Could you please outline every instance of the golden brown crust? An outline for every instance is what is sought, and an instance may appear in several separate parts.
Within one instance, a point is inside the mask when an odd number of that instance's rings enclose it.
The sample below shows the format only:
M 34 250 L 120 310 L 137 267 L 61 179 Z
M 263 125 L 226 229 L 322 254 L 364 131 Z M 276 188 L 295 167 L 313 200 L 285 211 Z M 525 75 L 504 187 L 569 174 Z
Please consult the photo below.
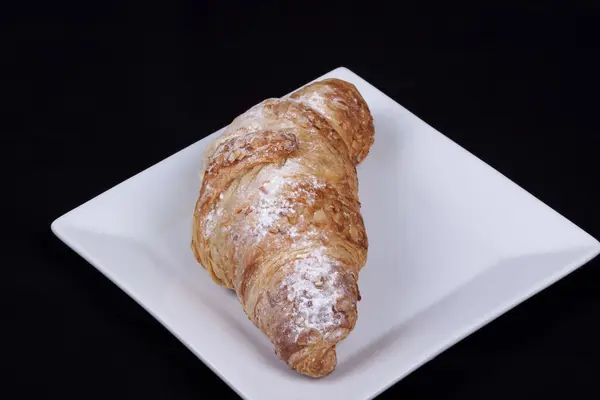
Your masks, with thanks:
M 323 114 L 336 130 L 342 134 L 347 146 L 350 151 L 351 158 L 356 165 L 365 159 L 374 141 L 374 132 L 373 119 L 366 103 L 355 86 L 348 82 L 337 79 L 327 79 L 307 86 L 292 94 L 291 98 L 303 101 L 317 109 L 321 108 L 326 110 Z
M 368 243 L 358 199 L 358 184 L 355 165 L 366 156 L 373 141 L 373 121 L 366 104 L 354 86 L 341 80 L 331 79 L 311 84 L 291 95 L 289 99 L 269 99 L 236 118 L 220 138 L 207 148 L 201 189 L 193 220 L 192 248 L 196 257 L 218 284 L 234 289 L 248 317 L 274 344 L 276 354 L 292 368 L 308 376 L 319 377 L 330 373 L 336 366 L 335 346 L 351 332 L 357 320 L 356 304 L 360 297 L 357 282 L 359 272 L 366 262 Z

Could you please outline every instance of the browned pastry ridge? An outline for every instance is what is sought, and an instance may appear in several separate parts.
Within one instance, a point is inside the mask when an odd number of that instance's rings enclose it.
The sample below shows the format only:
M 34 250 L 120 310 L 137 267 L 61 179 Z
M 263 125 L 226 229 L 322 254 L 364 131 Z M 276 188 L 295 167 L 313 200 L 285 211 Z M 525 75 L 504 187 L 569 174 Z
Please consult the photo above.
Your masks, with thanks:
M 287 98 L 266 100 L 236 118 L 220 137 L 206 149 L 200 193 L 193 216 L 192 248 L 195 256 L 216 283 L 235 290 L 247 316 L 273 343 L 276 354 L 292 368 L 307 376 L 320 377 L 334 371 L 336 364 L 336 345 L 352 331 L 357 319 L 357 302 L 360 298 L 357 282 L 360 270 L 366 262 L 368 243 L 359 204 L 356 165 L 366 157 L 374 139 L 373 119 L 366 103 L 354 85 L 338 79 L 327 79 L 306 86 Z

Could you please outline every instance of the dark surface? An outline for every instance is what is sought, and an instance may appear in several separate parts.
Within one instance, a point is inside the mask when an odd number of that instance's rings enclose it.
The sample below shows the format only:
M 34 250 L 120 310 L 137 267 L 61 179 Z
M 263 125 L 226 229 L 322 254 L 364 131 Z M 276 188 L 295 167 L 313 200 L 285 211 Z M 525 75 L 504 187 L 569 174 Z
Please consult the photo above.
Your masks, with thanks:
M 8 45 L 1 59 L 10 69 L 3 76 L 3 93 L 11 103 L 3 111 L 2 159 L 5 221 L 0 284 L 3 310 L 0 398 L 99 398 L 190 399 L 235 396 L 231 390 L 136 303 L 52 235 L 48 226 L 54 218 L 221 127 L 251 105 L 267 97 L 281 95 L 338 66 L 346 66 L 594 236 L 600 238 L 600 205 L 598 38 L 600 10 L 596 7 L 468 7 L 405 9 L 340 5 L 336 15 L 299 1 L 287 5 L 220 2 L 218 6 L 167 3 L 159 8 L 145 4 L 115 6 L 82 2 L 66 5 L 50 2 L 25 4 L 2 15 Z M 383 394 L 380 398 L 437 399 L 527 399 L 553 395 L 598 399 L 600 290 L 597 259 L 440 355 Z M 290 18 L 291 10 L 305 15 Z

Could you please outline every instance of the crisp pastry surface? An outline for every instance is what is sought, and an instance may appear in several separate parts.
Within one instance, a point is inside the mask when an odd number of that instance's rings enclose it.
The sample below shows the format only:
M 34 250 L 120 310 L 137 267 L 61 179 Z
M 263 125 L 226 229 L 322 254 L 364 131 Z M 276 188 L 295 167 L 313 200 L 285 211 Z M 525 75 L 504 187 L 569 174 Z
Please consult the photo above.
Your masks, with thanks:
M 266 100 L 236 118 L 221 136 L 206 149 L 200 193 L 193 216 L 192 250 L 195 256 L 216 283 L 235 290 L 246 315 L 273 343 L 276 354 L 292 368 L 305 375 L 320 377 L 332 372 L 336 365 L 335 345 L 349 334 L 357 320 L 357 302 L 360 298 L 357 281 L 359 272 L 366 262 L 368 243 L 358 200 L 358 184 L 355 166 L 365 158 L 374 140 L 373 120 L 365 101 L 353 84 L 337 79 L 327 79 L 304 87 L 287 98 Z

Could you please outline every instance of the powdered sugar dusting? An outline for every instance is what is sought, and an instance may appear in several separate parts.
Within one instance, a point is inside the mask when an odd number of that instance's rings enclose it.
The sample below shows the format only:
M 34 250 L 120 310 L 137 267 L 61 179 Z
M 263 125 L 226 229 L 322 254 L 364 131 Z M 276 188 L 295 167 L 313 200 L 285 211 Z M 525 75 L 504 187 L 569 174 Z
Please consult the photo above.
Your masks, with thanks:
M 209 146 L 205 149 L 204 158 L 205 163 L 202 170 L 206 170 L 206 165 L 215 155 L 216 149 L 224 142 L 233 138 L 238 137 L 261 130 L 263 127 L 265 115 L 264 112 L 264 104 L 269 100 L 265 100 L 249 109 L 245 112 L 234 119 L 228 127 L 227 127 L 222 135 L 209 144 Z
M 239 116 L 227 127 L 223 136 L 228 137 L 244 135 L 250 132 L 270 129 L 277 130 L 294 126 L 293 122 L 279 119 L 265 113 L 265 108 L 267 104 L 280 101 L 276 99 L 267 99 L 262 102 L 254 106 Z
M 286 199 L 280 196 L 282 190 L 285 186 L 293 184 L 293 180 L 289 178 L 285 178 L 277 175 L 274 179 L 264 185 L 255 208 L 258 218 L 258 225 L 255 232 L 260 236 L 264 236 L 268 230 L 277 220 L 282 215 L 286 215 L 295 212 L 292 204 Z
M 205 226 L 204 233 L 206 237 L 211 236 L 214 231 L 219 221 L 223 214 L 223 209 L 220 207 L 213 207 L 210 212 L 206 215 L 205 222 Z
M 288 231 L 289 236 L 293 239 L 298 237 L 301 235 L 298 232 L 296 227 L 294 226 L 292 226 Z
M 302 185 L 308 183 L 310 186 L 318 189 L 324 187 L 323 183 L 313 176 L 309 178 L 296 175 L 302 168 L 295 160 L 291 159 L 282 167 L 269 170 L 264 178 L 265 182 L 258 191 L 258 196 L 252 208 L 257 217 L 256 223 L 247 226 L 251 233 L 259 240 L 265 237 L 266 235 L 282 216 L 292 216 L 296 213 L 294 199 L 301 194 L 305 195 L 308 204 L 314 203 L 315 199 L 315 193 L 310 190 L 306 190 Z M 297 237 L 299 235 L 295 227 L 291 226 L 287 228 L 290 237 Z
M 338 285 L 338 272 L 333 268 L 330 258 L 325 255 L 324 248 L 317 248 L 304 258 L 294 261 L 292 272 L 281 282 L 281 288 L 288 287 L 287 301 L 293 302 L 292 321 L 292 330 L 296 341 L 300 333 L 306 329 L 314 329 L 324 334 L 328 329 L 339 325 L 341 318 L 341 314 L 335 312 L 334 307 L 336 303 L 344 294 L 343 287 Z
M 252 107 L 242 114 L 242 118 L 247 119 L 260 119 L 264 118 L 264 107 L 265 103 L 269 100 L 264 100 L 264 101 Z
M 300 100 L 305 103 L 309 106 L 325 116 L 327 115 L 327 111 L 326 100 L 324 96 L 318 91 L 314 91 L 307 96 L 301 98 Z

